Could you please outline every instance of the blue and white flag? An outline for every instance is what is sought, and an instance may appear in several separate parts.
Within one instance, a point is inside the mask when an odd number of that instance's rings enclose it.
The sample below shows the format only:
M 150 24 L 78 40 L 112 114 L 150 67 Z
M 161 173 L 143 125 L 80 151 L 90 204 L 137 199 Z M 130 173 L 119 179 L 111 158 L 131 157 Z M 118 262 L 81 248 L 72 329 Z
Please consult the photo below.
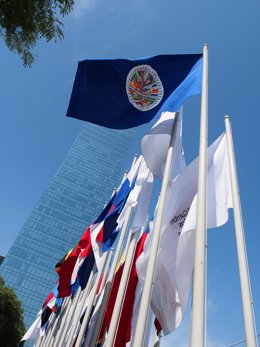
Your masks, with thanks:
M 139 60 L 113 59 L 109 60 L 86 60 L 79 62 L 69 105 L 67 112 L 67 116 L 75 118 L 114 129 L 124 129 L 134 127 L 151 121 L 157 115 L 164 111 L 169 111 L 173 112 L 179 109 L 187 97 L 201 92 L 202 66 L 202 54 L 191 54 L 187 55 L 161 55 Z

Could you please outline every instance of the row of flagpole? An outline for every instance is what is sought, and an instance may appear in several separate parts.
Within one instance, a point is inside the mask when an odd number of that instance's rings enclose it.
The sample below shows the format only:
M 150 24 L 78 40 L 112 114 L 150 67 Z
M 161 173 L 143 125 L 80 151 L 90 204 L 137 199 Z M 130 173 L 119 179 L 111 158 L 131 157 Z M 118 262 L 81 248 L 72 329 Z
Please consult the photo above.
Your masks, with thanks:
M 86 288 L 83 290 L 79 289 L 72 301 L 68 298 L 64 300 L 62 312 L 57 318 L 51 321 L 44 339 L 39 340 L 37 347 L 62 347 L 66 342 L 67 346 L 85 347 L 84 342 L 87 327 L 94 307 L 98 300 L 97 291 L 104 268 L 107 274 L 103 279 L 104 293 L 95 321 L 88 347 L 94 347 L 99 336 L 107 303 L 127 233 L 133 212 L 133 206 L 128 206 L 124 222 L 109 270 L 109 265 L 112 252 L 103 254 L 102 261 L 94 280 L 95 269 L 93 268 Z M 197 220 L 195 238 L 195 252 L 190 339 L 190 347 L 205 347 L 205 315 L 206 307 L 205 303 L 206 291 L 205 281 L 206 267 L 207 209 L 207 158 L 208 136 L 208 48 L 205 44 L 203 51 L 203 65 L 201 111 L 199 162 L 198 187 Z M 230 120 L 226 115 L 225 120 L 233 203 L 239 268 L 245 332 L 248 347 L 257 347 L 252 300 L 246 251 L 243 223 L 240 200 L 231 127 Z M 174 145 L 176 138 L 176 131 L 180 115 L 177 111 L 172 131 L 170 143 L 167 155 L 166 162 L 159 200 L 154 222 L 152 245 L 143 289 L 132 347 L 139 347 L 143 345 L 153 286 L 154 275 L 156 267 L 156 261 L 167 191 L 169 183 L 174 152 Z M 132 262 L 138 237 L 138 231 L 132 233 L 130 228 L 125 249 L 125 264 L 110 324 L 105 343 L 105 347 L 113 347 L 115 339 Z M 87 297 L 88 305 L 75 342 L 74 337 Z M 153 346 L 159 346 L 160 338 L 156 335 Z M 145 224 L 140 232 L 144 232 Z M 66 333 L 70 327 L 70 334 Z M 132 167 L 137 159 L 135 158 Z
M 153 279 L 156 263 L 157 252 L 160 239 L 160 231 L 161 229 L 167 191 L 167 187 L 169 182 L 172 161 L 174 153 L 174 144 L 176 136 L 177 123 L 179 118 L 179 111 L 176 115 L 175 121 L 173 126 L 170 144 L 167 155 L 165 169 L 162 184 L 158 207 L 155 218 L 154 225 L 154 229 L 152 242 L 151 251 L 149 258 L 145 281 L 139 311 L 136 327 L 135 337 L 134 338 L 133 347 L 138 347 L 143 345 L 144 338 L 148 313 L 150 305 L 150 301 L 153 283 Z
M 130 240 L 129 245 L 126 249 L 126 256 L 125 263 L 120 283 L 115 304 L 108 333 L 106 340 L 106 347 L 112 347 L 116 333 L 117 328 L 120 317 L 122 306 L 123 301 L 125 296 L 125 292 L 127 287 L 128 280 L 131 267 L 135 250 L 136 244 L 138 240 L 138 232 L 133 233 L 132 234 L 130 230 L 129 237 Z M 143 226 L 139 234 L 142 235 L 146 227 L 147 221 Z
M 103 297 L 101 305 L 97 315 L 97 317 L 94 328 L 92 334 L 91 343 L 90 341 L 90 346 L 95 346 L 101 327 L 105 311 L 113 283 L 114 278 L 119 261 L 126 235 L 130 222 L 132 214 L 132 207 L 128 206 L 125 219 L 119 238 L 110 270 Z M 132 165 L 132 168 L 137 160 L 137 156 L 135 156 Z
M 207 157 L 208 135 L 208 47 L 204 44 L 203 53 L 202 97 L 201 100 L 201 115 L 200 138 L 199 163 L 198 190 L 197 224 L 195 238 L 195 254 L 191 319 L 190 347 L 205 346 L 205 340 L 206 336 L 205 331 L 205 317 L 206 307 L 205 303 L 206 293 L 205 285 L 206 267 L 206 242 L 207 237 L 206 222 L 207 178 Z M 256 334 L 253 307 L 245 242 L 243 223 L 238 183 L 233 142 L 230 119 L 226 115 L 225 120 L 225 126 L 227 138 L 227 143 L 229 159 L 229 164 L 233 203 L 236 237 L 242 299 L 245 331 L 247 346 L 253 347 L 257 346 Z

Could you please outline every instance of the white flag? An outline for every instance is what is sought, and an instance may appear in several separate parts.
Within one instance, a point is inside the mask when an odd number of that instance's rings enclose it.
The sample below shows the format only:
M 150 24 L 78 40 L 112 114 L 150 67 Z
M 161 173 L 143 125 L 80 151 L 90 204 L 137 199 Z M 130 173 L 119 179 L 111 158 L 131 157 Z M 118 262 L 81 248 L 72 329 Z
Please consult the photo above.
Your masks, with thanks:
M 117 220 L 118 226 L 117 228 L 120 229 L 122 228 L 125 218 L 126 212 L 128 207 L 131 206 L 135 209 L 135 211 L 131 227 L 133 232 L 141 228 L 145 222 L 147 217 L 153 186 L 154 180 L 153 175 L 148 168 L 144 159 L 142 156 L 140 156 L 141 160 L 139 171 L 136 180 L 135 185 L 133 189 L 130 193 L 127 200 L 123 210 Z
M 173 125 L 175 121 L 176 112 L 164 112 L 158 121 L 147 134 L 143 137 L 141 147 L 142 145 L 142 153 L 148 167 L 157 178 L 162 179 L 164 171 L 167 154 L 170 143 L 171 134 Z M 182 143 L 182 112 L 180 112 L 179 119 L 177 126 L 176 135 L 176 140 L 174 146 L 174 153 L 172 169 L 171 174 L 171 182 L 185 167 L 185 159 L 183 154 Z
M 168 189 L 157 259 L 153 289 L 151 301 L 151 306 L 162 327 L 165 334 L 169 333 L 179 326 L 187 305 L 191 283 L 194 263 L 194 237 L 196 226 L 197 198 L 198 162 L 198 157 L 175 179 Z M 208 148 L 208 186 L 207 209 L 207 228 L 217 227 L 225 223 L 228 218 L 228 208 L 232 207 L 232 201 L 229 170 L 227 152 L 226 139 L 226 135 L 222 135 Z M 139 278 L 144 283 L 151 242 L 151 237 L 148 237 L 145 244 L 143 253 L 139 258 L 137 262 L 137 270 Z
M 41 323 L 42 309 L 40 309 L 35 320 L 26 332 L 20 342 L 28 340 L 34 340 L 34 345 L 36 345 L 38 341 L 39 338 L 45 335 L 45 332 L 48 327 L 49 323 L 48 321 L 44 324 L 46 325 L 41 326 Z
M 24 336 L 23 337 L 20 342 L 32 339 L 34 339 L 34 344 L 36 344 L 40 335 L 41 325 L 41 321 L 42 309 L 38 312 L 37 317 L 35 320 L 26 332 Z

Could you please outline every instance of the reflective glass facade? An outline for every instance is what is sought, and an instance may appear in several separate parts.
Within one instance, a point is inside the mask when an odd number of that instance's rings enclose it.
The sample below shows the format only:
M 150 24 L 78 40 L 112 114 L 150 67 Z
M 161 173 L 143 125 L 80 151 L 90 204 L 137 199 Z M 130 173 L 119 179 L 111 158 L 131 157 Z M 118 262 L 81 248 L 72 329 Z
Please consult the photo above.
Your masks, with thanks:
M 14 289 L 23 305 L 25 321 L 27 327 L 31 324 L 46 297 L 57 281 L 57 276 L 54 269 L 56 262 L 72 247 L 77 243 L 80 237 L 87 227 L 103 208 L 104 204 L 110 197 L 114 187 L 118 186 L 121 181 L 125 167 L 125 162 L 129 154 L 129 150 L 135 133 L 133 129 L 122 131 L 108 129 L 89 124 L 85 124 L 58 170 L 39 200 L 9 251 L 0 268 L 0 274 L 4 279 L 6 284 Z

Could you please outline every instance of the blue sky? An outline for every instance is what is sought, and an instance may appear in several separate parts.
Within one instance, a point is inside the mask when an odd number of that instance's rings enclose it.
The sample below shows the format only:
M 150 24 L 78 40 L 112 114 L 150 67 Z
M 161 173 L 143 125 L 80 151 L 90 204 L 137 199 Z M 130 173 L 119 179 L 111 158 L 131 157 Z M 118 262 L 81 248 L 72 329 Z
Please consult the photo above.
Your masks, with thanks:
M 224 129 L 224 114 L 231 115 L 244 220 L 257 327 L 260 332 L 260 278 L 259 255 L 260 236 L 257 222 L 260 208 L 259 197 L 259 181 L 260 173 L 259 158 L 260 138 L 259 134 L 260 26 L 259 18 L 260 4 L 257 0 L 244 1 L 163 0 L 159 1 L 147 0 L 85 0 L 80 0 L 72 13 L 64 19 L 64 30 L 65 38 L 62 42 L 52 43 L 39 42 L 35 50 L 38 57 L 31 70 L 24 68 L 19 58 L 8 51 L 3 42 L 0 43 L 1 53 L 1 99 L 0 156 L 1 160 L 0 201 L 0 254 L 5 255 L 49 181 L 55 172 L 72 143 L 83 123 L 77 120 L 65 117 L 78 60 L 86 58 L 137 58 L 151 55 L 173 53 L 200 53 L 205 42 L 209 44 L 209 142 L 213 141 Z M 208 262 L 207 335 L 208 347 L 227 347 L 244 339 L 239 279 L 233 221 L 233 215 L 231 210 L 229 222 L 217 230 L 210 230 L 208 234 Z M 198 96 L 186 101 L 184 108 L 184 144 L 186 157 L 188 162 L 198 154 L 200 100 Z M 189 311 L 180 329 L 162 340 L 162 347 L 188 345 L 189 325 Z M 147 126 L 139 129 L 132 153 L 139 151 L 140 139 Z

